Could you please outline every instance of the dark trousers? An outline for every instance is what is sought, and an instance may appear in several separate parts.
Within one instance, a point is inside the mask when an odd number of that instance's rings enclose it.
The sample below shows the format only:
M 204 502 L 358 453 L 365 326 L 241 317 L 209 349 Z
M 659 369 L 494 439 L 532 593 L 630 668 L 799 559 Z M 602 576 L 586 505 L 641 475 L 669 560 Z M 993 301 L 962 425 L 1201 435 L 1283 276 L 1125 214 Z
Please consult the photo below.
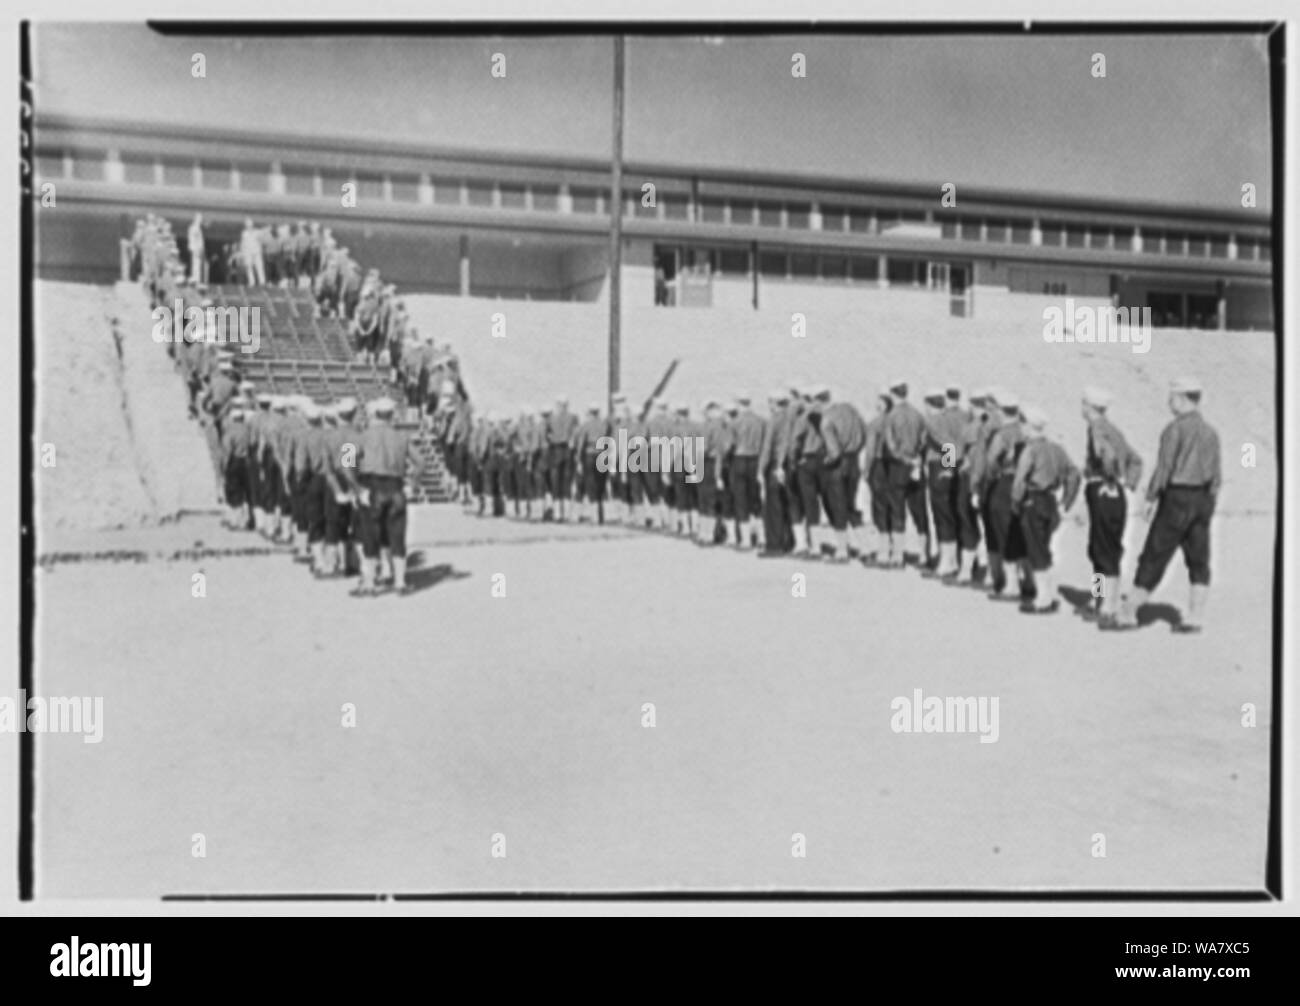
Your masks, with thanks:
M 369 504 L 360 508 L 359 519 L 359 529 L 363 554 L 368 558 L 377 558 L 381 545 L 387 545 L 394 558 L 404 558 L 406 554 L 406 502 L 401 478 L 396 477 L 362 474 L 357 479 L 369 492 Z
M 821 464 L 817 477 L 819 499 L 826 512 L 831 527 L 838 532 L 847 529 L 850 514 L 850 506 L 845 494 L 845 479 L 844 470 L 847 460 L 842 457 L 833 462 Z
M 597 463 L 599 454 L 588 452 L 582 458 L 581 498 L 588 502 L 597 502 L 603 499 L 606 477 L 606 473 L 599 470 Z
M 334 545 L 352 538 L 353 508 L 350 503 L 339 503 L 327 485 L 323 498 L 324 538 L 327 545 Z
M 871 498 L 870 504 L 873 527 L 880 533 L 889 532 L 889 493 L 887 467 L 884 459 L 876 458 L 869 463 L 867 480 Z
M 1094 572 L 1110 577 L 1119 577 L 1123 550 L 1123 536 L 1126 524 L 1127 507 L 1124 492 L 1117 483 L 1093 480 L 1086 487 L 1084 496 L 1089 516 L 1088 556 Z
M 781 472 L 781 477 L 786 490 L 786 498 L 792 525 L 797 525 L 803 523 L 803 511 L 802 500 L 798 480 L 798 470 L 797 465 L 787 465 Z
M 981 539 L 980 518 L 972 502 L 972 489 L 968 472 L 960 471 L 957 478 L 956 514 L 958 529 L 958 540 L 962 550 L 969 552 L 977 548 Z
M 1020 521 L 1016 520 L 1011 508 L 1011 491 L 1013 476 L 1008 474 L 999 476 L 989 492 L 989 506 L 988 545 L 989 553 L 999 555 L 1006 561 L 1015 562 L 1026 557 L 1025 540 Z
M 745 521 L 761 513 L 760 498 L 757 479 L 757 457 L 735 457 L 732 462 L 730 470 L 730 487 L 732 502 L 732 514 L 737 521 Z
M 325 499 L 331 494 L 323 474 L 313 473 L 305 479 L 306 485 L 303 516 L 309 543 L 313 544 L 324 539 L 325 531 Z
M 817 526 L 820 522 L 819 479 L 823 462 L 819 455 L 804 455 L 797 460 L 796 477 L 802 522 L 810 526 Z
M 1039 490 L 1028 491 L 1021 503 L 1018 521 L 1024 543 L 1025 558 L 1033 571 L 1040 572 L 1052 566 L 1051 539 L 1060 522 L 1059 510 L 1055 495 L 1050 492 Z
M 573 478 L 573 462 L 572 453 L 566 444 L 550 444 L 548 449 L 551 495 L 558 500 L 567 500 L 571 497 Z
M 764 531 L 766 546 L 769 551 L 790 552 L 795 546 L 795 539 L 791 517 L 790 494 L 783 474 L 779 468 L 770 468 L 765 477 L 765 493 L 763 511 Z
M 841 468 L 842 490 L 848 509 L 848 524 L 855 528 L 862 526 L 864 514 L 857 507 L 857 499 L 858 485 L 862 475 L 858 451 L 844 455 Z
M 235 508 L 243 506 L 249 499 L 247 480 L 248 468 L 246 458 L 241 456 L 231 456 L 225 465 L 224 478 L 224 497 L 227 505 Z
M 911 467 L 908 462 L 893 458 L 885 458 L 883 464 L 885 499 L 884 514 L 885 530 L 895 534 L 902 534 L 906 529 L 906 515 L 910 507 L 909 502 L 912 489 Z
M 698 472 L 702 477 L 696 485 L 696 500 L 699 513 L 704 517 L 713 518 L 720 516 L 721 510 L 722 494 L 718 486 L 718 460 L 715 454 L 704 457 Z
M 950 543 L 956 541 L 958 536 L 958 481 L 956 469 L 944 466 L 939 460 L 931 460 L 928 466 L 928 482 L 930 497 L 930 508 L 934 524 L 935 537 L 939 543 Z
M 1210 523 L 1216 502 L 1206 487 L 1169 486 L 1162 494 L 1139 561 L 1135 581 L 1137 587 L 1150 591 L 1157 587 L 1175 551 L 1181 548 L 1191 584 L 1207 586 L 1210 582 Z

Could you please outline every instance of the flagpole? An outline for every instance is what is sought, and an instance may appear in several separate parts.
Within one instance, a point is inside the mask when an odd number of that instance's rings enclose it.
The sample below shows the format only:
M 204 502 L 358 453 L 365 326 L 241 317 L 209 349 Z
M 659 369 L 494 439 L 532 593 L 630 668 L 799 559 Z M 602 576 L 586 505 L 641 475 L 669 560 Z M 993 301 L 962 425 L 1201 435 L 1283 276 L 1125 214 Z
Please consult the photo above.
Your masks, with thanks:
M 623 200 L 622 187 L 623 132 L 624 124 L 624 37 L 620 35 L 614 38 L 613 139 L 610 208 L 611 227 L 610 236 L 609 298 L 610 314 L 608 356 L 608 406 L 612 411 L 612 398 L 620 390 L 621 284 L 621 231 Z

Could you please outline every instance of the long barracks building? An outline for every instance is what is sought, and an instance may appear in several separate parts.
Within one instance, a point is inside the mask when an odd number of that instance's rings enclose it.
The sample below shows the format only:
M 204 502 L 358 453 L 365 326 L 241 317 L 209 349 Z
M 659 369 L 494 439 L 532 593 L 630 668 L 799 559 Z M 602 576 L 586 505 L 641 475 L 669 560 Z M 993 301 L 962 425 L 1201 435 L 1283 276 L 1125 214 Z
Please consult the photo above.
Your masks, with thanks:
M 1271 220 L 1263 210 L 1175 206 L 971 189 L 955 179 L 956 206 L 941 205 L 943 180 L 920 184 L 628 163 L 624 170 L 623 303 L 633 306 L 703 309 L 827 303 L 850 307 L 856 298 L 909 295 L 944 302 L 954 315 L 978 316 L 1012 300 L 1069 297 L 1151 309 L 1154 325 L 1198 328 L 1272 329 Z M 299 137 L 37 115 L 33 145 L 34 198 L 52 194 L 54 205 L 37 208 L 36 274 L 51 279 L 109 283 L 119 277 L 121 241 L 144 211 L 166 214 L 181 237 L 193 212 L 203 212 L 209 254 L 236 240 L 245 217 L 260 223 L 320 220 L 365 266 L 375 266 L 402 290 L 494 298 L 599 301 L 607 292 L 610 164 L 597 160 L 425 148 L 381 141 Z

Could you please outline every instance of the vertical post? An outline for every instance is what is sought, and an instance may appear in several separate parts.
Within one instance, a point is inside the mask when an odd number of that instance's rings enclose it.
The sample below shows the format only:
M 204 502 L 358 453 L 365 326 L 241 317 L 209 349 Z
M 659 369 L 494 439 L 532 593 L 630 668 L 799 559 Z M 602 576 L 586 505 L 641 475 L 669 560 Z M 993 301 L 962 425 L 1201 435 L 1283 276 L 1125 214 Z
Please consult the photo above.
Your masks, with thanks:
M 470 296 L 471 273 L 470 268 L 469 238 L 467 234 L 461 234 L 459 240 L 459 288 L 460 296 L 465 297 Z
M 756 311 L 759 307 L 759 246 L 757 241 L 753 241 L 751 245 L 749 258 L 752 288 L 752 306 Z
M 609 291 L 610 319 L 608 357 L 608 406 L 612 409 L 612 399 L 620 387 L 621 236 L 621 221 L 623 209 L 622 188 L 622 170 L 624 113 L 624 37 L 620 35 L 614 38 L 614 82 L 611 192 L 610 207 L 611 228 L 610 235 L 610 268 Z

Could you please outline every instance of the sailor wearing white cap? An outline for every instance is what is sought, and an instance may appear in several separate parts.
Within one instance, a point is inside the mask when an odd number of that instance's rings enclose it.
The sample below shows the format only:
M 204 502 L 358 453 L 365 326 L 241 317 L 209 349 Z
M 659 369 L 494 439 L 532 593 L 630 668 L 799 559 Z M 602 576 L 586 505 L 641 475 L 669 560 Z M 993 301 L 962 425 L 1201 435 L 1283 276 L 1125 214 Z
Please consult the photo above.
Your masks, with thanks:
M 922 459 L 926 438 L 925 424 L 922 415 L 907 401 L 908 387 L 906 380 L 896 379 L 889 384 L 892 406 L 885 419 L 882 430 L 885 473 L 887 532 L 887 553 L 881 565 L 900 569 L 909 559 L 920 562 L 923 551 L 928 560 L 928 519 L 926 515 L 925 486 L 922 480 Z
M 1193 377 L 1181 377 L 1170 384 L 1169 406 L 1175 417 L 1162 431 L 1156 466 L 1147 489 L 1147 514 L 1154 512 L 1134 580 L 1134 588 L 1115 620 L 1099 625 L 1103 628 L 1131 628 L 1137 625 L 1137 612 L 1157 587 L 1175 551 L 1182 550 L 1190 581 L 1189 607 L 1173 631 L 1186 633 L 1201 632 L 1210 581 L 1210 526 L 1222 480 L 1221 451 L 1218 433 L 1200 414 L 1201 382 Z
M 1027 439 L 1018 461 L 1011 491 L 1011 502 L 1025 545 L 1025 556 L 1019 560 L 1022 584 L 1032 585 L 1021 605 L 1021 612 L 1037 614 L 1055 612 L 1058 608 L 1050 540 L 1060 521 L 1060 511 L 1069 511 L 1078 492 L 1081 475 L 1059 442 L 1046 437 L 1047 415 L 1040 409 L 1030 406 L 1024 410 Z
M 1142 472 L 1142 461 L 1107 415 L 1113 396 L 1104 389 L 1089 385 L 1082 392 L 1082 416 L 1087 424 L 1085 458 L 1083 473 L 1085 484 L 1084 497 L 1089 517 L 1088 557 L 1092 565 L 1094 607 L 1080 610 L 1085 619 L 1097 616 L 1110 621 L 1118 612 L 1123 541 L 1127 515 L 1126 491 L 1136 490 Z
M 948 408 L 948 397 L 944 388 L 935 386 L 925 394 L 926 413 L 926 472 L 934 534 L 938 550 L 938 563 L 932 574 L 942 579 L 955 579 L 959 570 L 957 550 L 958 529 L 959 485 L 958 477 L 959 451 L 965 419 L 959 408 Z
M 346 397 L 337 401 L 331 410 L 335 418 L 333 428 L 324 430 L 326 462 L 321 471 L 327 487 L 323 500 L 323 551 L 321 567 L 317 571 L 317 577 L 343 576 L 359 566 L 355 552 L 354 517 L 355 509 L 352 491 L 342 471 L 355 468 L 356 441 L 360 432 L 354 424 L 358 403 L 354 398 Z
M 1016 469 L 1026 436 L 1021 420 L 1019 399 L 1013 393 L 999 389 L 993 393 L 1001 414 L 1001 424 L 990 440 L 986 455 L 983 492 L 987 494 L 987 510 L 985 527 L 991 584 L 990 599 L 1009 599 L 1004 593 L 1007 584 L 1006 563 L 1018 564 L 1025 558 L 1025 546 L 1022 530 L 1012 511 L 1011 491 Z M 1033 586 L 1022 582 L 1020 586 L 1020 600 L 1031 596 Z
M 379 591 L 378 574 L 381 548 L 391 556 L 392 582 L 398 593 L 404 595 L 411 592 L 406 580 L 406 480 L 412 469 L 417 476 L 423 467 L 423 461 L 408 434 L 393 427 L 391 421 L 395 406 L 391 398 L 384 396 L 367 403 L 372 422 L 356 438 L 355 469 L 342 468 L 341 473 L 360 502 L 359 521 L 362 550 L 361 581 L 352 594 L 361 597 L 373 596 Z
M 602 522 L 602 508 L 605 492 L 606 473 L 598 467 L 599 452 L 598 441 L 608 433 L 608 424 L 601 414 L 603 408 L 598 401 L 592 401 L 587 408 L 585 417 L 579 422 L 574 432 L 572 447 L 579 478 L 576 511 L 578 522 Z

